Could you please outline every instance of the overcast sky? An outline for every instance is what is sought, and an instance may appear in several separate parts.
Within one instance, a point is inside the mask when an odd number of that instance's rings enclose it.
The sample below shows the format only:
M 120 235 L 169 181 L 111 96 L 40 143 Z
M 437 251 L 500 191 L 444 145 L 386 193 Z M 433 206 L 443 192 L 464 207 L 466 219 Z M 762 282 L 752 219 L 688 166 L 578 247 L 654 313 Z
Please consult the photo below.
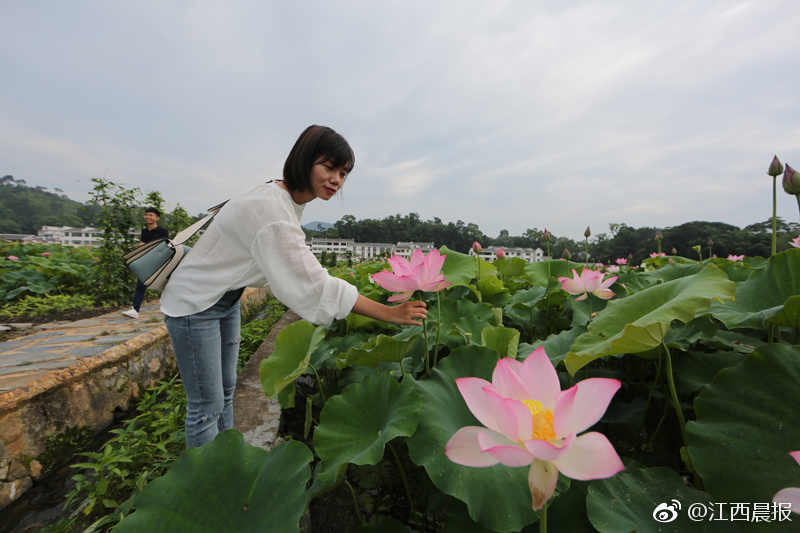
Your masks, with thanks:
M 309 203 L 303 221 L 336 221 L 348 213 L 359 219 L 417 212 L 423 220 L 474 222 L 491 238 L 505 228 L 514 236 L 534 227 L 580 240 L 587 225 L 594 234 L 608 232 L 609 222 L 664 228 L 695 220 L 720 221 L 743 227 L 772 216 L 772 179 L 765 174 L 773 155 L 800 169 L 800 4 L 795 0 L 432 1 L 320 1 L 18 0 L 0 4 L 0 172 L 87 202 L 93 176 L 163 194 L 170 209 L 179 201 L 193 215 L 256 183 L 279 176 L 286 156 L 300 132 L 310 124 L 329 125 L 344 135 L 355 150 L 357 162 L 340 199 Z M 797 202 L 779 188 L 777 213 L 787 221 L 799 221 Z

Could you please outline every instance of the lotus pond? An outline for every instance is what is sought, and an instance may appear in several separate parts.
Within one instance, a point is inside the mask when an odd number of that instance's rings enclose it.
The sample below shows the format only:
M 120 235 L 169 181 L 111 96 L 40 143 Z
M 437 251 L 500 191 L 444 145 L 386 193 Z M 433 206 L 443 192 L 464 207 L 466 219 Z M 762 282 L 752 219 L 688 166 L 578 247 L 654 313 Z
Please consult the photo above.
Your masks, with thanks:
M 264 393 L 277 399 L 294 420 L 294 437 L 269 452 L 246 445 L 236 430 L 223 432 L 209 445 L 185 451 L 167 474 L 146 487 L 116 531 L 264 531 L 295 531 L 309 503 L 335 494 L 349 499 L 342 524 L 328 524 L 330 531 L 564 531 L 577 532 L 682 531 L 797 531 L 800 516 L 774 496 L 785 488 L 800 486 L 800 467 L 789 453 L 800 449 L 800 249 L 787 250 L 769 258 L 691 259 L 656 254 L 639 267 L 622 266 L 612 274 L 595 265 L 559 260 L 530 263 L 509 257 L 490 263 L 442 247 L 444 280 L 412 295 L 427 302 L 429 313 L 424 325 L 399 327 L 352 315 L 325 328 L 299 321 L 280 332 L 273 355 L 261 364 Z M 338 272 L 368 297 L 385 302 L 392 295 L 371 278 L 387 266 L 372 262 Z M 390 493 L 397 505 L 387 505 L 381 496 Z

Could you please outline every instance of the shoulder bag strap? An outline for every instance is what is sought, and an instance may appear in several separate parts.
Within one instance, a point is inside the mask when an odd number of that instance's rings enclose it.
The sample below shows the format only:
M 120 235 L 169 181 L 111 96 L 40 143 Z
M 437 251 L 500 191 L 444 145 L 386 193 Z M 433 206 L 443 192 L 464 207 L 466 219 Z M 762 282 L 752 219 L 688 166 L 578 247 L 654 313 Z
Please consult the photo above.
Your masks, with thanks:
M 182 244 L 190 238 L 218 213 L 219 211 L 227 202 L 227 200 L 209 209 L 209 214 L 203 218 L 178 233 L 171 241 L 173 247 Z

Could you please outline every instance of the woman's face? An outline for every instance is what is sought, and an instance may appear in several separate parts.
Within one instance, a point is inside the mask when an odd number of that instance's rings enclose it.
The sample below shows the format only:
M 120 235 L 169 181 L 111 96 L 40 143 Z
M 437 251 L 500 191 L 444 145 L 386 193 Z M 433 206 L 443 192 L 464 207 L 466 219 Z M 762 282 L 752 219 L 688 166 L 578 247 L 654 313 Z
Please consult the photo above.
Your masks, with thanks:
M 334 196 L 343 185 L 348 172 L 345 167 L 336 167 L 329 161 L 320 158 L 312 167 L 311 176 L 311 191 L 313 194 L 313 198 L 319 198 L 327 201 Z

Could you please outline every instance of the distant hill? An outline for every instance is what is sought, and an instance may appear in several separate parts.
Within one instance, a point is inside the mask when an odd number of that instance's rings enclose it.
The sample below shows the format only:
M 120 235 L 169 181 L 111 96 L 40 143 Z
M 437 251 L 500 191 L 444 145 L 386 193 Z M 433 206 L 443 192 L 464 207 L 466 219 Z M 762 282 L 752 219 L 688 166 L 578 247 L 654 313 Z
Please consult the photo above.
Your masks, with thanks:
M 52 192 L 43 187 L 30 187 L 23 179 L 15 180 L 10 174 L 0 178 L 0 233 L 25 234 L 36 235 L 43 225 L 68 226 L 83 227 L 89 225 L 94 218 L 97 209 L 92 206 L 86 206 L 79 202 L 69 199 L 61 190 L 56 188 Z
M 318 221 L 314 221 L 301 225 L 305 229 L 316 231 L 324 231 L 333 227 L 336 226 L 332 223 Z

